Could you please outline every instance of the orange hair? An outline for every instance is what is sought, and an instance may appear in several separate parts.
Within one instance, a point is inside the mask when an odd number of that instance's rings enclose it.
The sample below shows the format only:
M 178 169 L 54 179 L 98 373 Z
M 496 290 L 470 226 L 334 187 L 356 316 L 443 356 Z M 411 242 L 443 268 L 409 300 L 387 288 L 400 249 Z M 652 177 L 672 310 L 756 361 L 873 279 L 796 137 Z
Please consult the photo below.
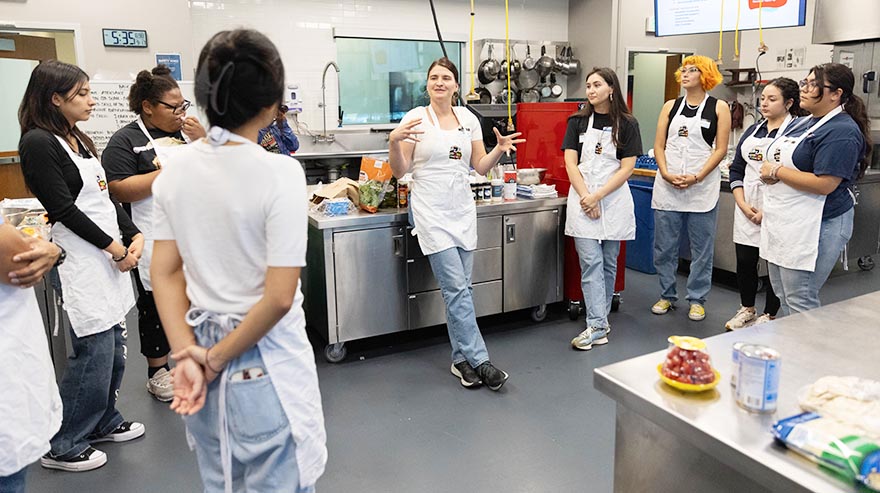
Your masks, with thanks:
M 717 67 L 715 61 L 708 57 L 699 55 L 692 55 L 684 58 L 681 65 L 684 66 L 691 65 L 696 67 L 700 70 L 701 86 L 707 92 L 722 82 L 723 78 Z M 681 81 L 681 72 L 680 68 L 675 71 L 675 79 L 680 85 Z

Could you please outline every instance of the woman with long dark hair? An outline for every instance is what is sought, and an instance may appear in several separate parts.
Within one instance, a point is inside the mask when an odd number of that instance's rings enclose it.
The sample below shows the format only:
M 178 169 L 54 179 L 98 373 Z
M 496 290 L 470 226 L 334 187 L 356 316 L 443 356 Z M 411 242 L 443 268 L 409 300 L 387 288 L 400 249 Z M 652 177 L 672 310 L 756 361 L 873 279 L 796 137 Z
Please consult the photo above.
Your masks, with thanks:
M 661 289 L 660 299 L 652 306 L 652 313 L 662 315 L 674 308 L 677 298 L 676 280 L 682 231 L 687 231 L 690 247 L 690 270 L 687 281 L 687 300 L 690 306 L 688 316 L 691 320 L 700 321 L 706 317 L 705 305 L 711 285 L 721 175 L 718 166 L 727 152 L 731 122 L 730 111 L 726 102 L 708 95 L 709 91 L 723 80 L 714 60 L 705 56 L 694 55 L 683 58 L 682 67 L 674 73 L 686 95 L 666 102 L 659 115 L 654 147 L 658 170 L 653 189 L 652 207 L 655 211 L 654 258 Z
M 156 303 L 173 352 L 174 399 L 170 408 L 185 416 L 186 427 L 194 445 L 205 491 L 312 491 L 326 463 L 324 422 L 313 350 L 306 335 L 300 283 L 301 268 L 305 267 L 308 215 L 304 169 L 289 157 L 267 152 L 257 144 L 258 132 L 274 119 L 284 91 L 284 68 L 277 49 L 265 35 L 250 29 L 218 32 L 202 49 L 197 65 L 196 98 L 212 126 L 207 137 L 168 153 L 164 169 L 153 184 L 155 245 L 151 269 Z
M 167 402 L 173 399 L 173 390 L 168 362 L 169 345 L 156 310 L 149 271 L 152 254 L 152 219 L 153 203 L 151 187 L 161 169 L 161 155 L 175 147 L 205 136 L 205 130 L 195 116 L 185 116 L 191 103 L 184 98 L 177 83 L 166 66 L 160 65 L 150 71 L 144 70 L 138 73 L 135 82 L 130 88 L 128 100 L 130 110 L 138 116 L 135 120 L 113 134 L 102 154 L 102 164 L 107 174 L 110 190 L 114 197 L 129 206 L 133 220 L 145 237 L 144 252 L 140 260 L 135 281 L 138 292 L 138 329 L 141 351 L 148 363 L 146 390 L 160 401 Z
M 452 364 L 450 370 L 463 386 L 471 388 L 484 384 L 492 390 L 500 390 L 509 375 L 492 364 L 477 322 L 472 295 L 471 276 L 473 268 L 473 253 L 477 244 L 476 210 L 467 179 L 471 166 L 480 174 L 485 174 L 498 163 L 503 153 L 512 149 L 520 133 L 503 136 L 495 129 L 498 145 L 488 154 L 483 143 L 480 122 L 467 108 L 453 106 L 460 88 L 457 67 L 445 57 L 434 61 L 428 69 L 426 86 L 430 104 L 410 110 L 389 137 L 390 163 L 396 178 L 413 171 L 411 210 L 420 249 L 428 258 L 446 304 L 447 329 L 452 347 Z
M 135 267 L 143 249 L 143 237 L 120 206 L 111 199 L 104 172 L 91 139 L 75 125 L 88 119 L 96 103 L 91 97 L 88 75 L 77 66 L 56 61 L 40 63 L 33 71 L 19 111 L 21 134 L 19 149 L 23 173 L 28 186 L 47 211 L 52 224 L 51 239 L 66 252 L 66 261 L 58 267 L 64 307 L 71 324 L 72 354 L 59 387 L 63 405 L 62 427 L 52 439 L 50 452 L 41 459 L 42 467 L 71 471 L 84 471 L 98 468 L 107 461 L 107 455 L 90 445 L 104 441 L 120 442 L 134 439 L 145 433 L 143 424 L 124 420 L 116 405 L 125 365 L 126 339 L 125 316 L 135 303 L 129 271 Z M 128 248 L 123 245 L 119 231 L 132 242 Z
M 800 98 L 798 84 L 793 80 L 786 78 L 778 78 L 771 81 L 762 91 L 760 110 L 765 119 L 750 126 L 742 135 L 733 161 L 730 166 L 730 184 L 737 207 L 734 213 L 733 240 L 735 244 L 737 279 L 742 305 L 724 327 L 728 330 L 734 330 L 765 322 L 775 318 L 780 307 L 780 302 L 769 279 L 765 279 L 766 297 L 764 311 L 759 315 L 756 310 L 755 303 L 759 281 L 758 270 L 763 201 L 763 183 L 760 179 L 760 168 L 764 161 L 767 146 L 799 117 L 805 113 L 799 106 Z
M 616 273 L 620 242 L 635 239 L 634 203 L 627 182 L 634 169 L 636 157 L 642 152 L 639 124 L 626 105 L 616 73 L 609 68 L 594 68 L 586 77 L 586 90 L 587 102 L 582 109 L 570 117 L 562 147 L 567 171 L 571 185 L 568 197 L 565 234 L 573 237 L 580 261 L 582 288 L 587 311 L 586 328 L 570 342 L 574 348 L 584 350 L 607 343 L 610 326 L 608 322 Z
M 779 295 L 784 315 L 806 311 L 820 306 L 819 292 L 852 235 L 855 199 L 851 188 L 854 182 L 863 175 L 868 165 L 871 146 L 869 122 L 864 102 L 853 93 L 855 78 L 851 69 L 837 62 L 814 66 L 807 77 L 800 81 L 800 104 L 810 115 L 793 125 L 769 146 L 761 170 L 761 179 L 766 182 L 759 254 L 768 261 L 771 284 Z

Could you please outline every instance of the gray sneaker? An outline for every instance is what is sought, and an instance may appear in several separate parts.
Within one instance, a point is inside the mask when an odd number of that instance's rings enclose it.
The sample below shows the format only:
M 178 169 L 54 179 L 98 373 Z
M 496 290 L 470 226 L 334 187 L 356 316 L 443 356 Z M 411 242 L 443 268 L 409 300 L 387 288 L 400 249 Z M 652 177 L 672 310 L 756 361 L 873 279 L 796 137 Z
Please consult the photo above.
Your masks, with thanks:
M 488 361 L 483 363 L 476 368 L 476 372 L 484 384 L 492 390 L 497 391 L 502 387 L 509 377 L 507 373 L 497 368 Z
M 589 327 L 571 340 L 571 344 L 575 349 L 584 350 L 590 350 L 594 344 L 597 345 L 603 345 L 608 343 L 608 330 L 604 328 L 597 328 Z
M 164 368 L 162 368 L 156 372 L 152 378 L 148 378 L 146 385 L 148 392 L 154 396 L 158 400 L 164 402 L 170 402 L 173 398 L 173 386 L 170 372 Z
M 479 386 L 481 382 L 479 377 L 471 365 L 466 360 L 461 362 L 452 364 L 451 369 L 452 374 L 460 379 L 461 385 L 467 388 Z

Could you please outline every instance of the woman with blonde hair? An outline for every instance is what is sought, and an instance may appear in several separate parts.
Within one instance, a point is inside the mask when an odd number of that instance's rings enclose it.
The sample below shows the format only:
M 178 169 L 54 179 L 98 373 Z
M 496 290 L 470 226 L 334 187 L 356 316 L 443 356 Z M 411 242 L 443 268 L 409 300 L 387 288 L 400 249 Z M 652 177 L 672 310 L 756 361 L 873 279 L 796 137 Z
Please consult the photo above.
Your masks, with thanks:
M 654 147 L 659 172 L 653 188 L 652 207 L 655 211 L 654 261 L 660 281 L 661 297 L 652 307 L 652 312 L 661 316 L 673 308 L 677 298 L 676 281 L 681 233 L 686 228 L 690 245 L 691 262 L 687 285 L 687 300 L 690 304 L 689 319 L 696 321 L 705 319 L 705 302 L 711 287 L 714 245 L 720 187 L 720 172 L 718 166 L 727 152 L 731 121 L 729 108 L 725 102 L 706 93 L 722 81 L 722 77 L 714 61 L 706 56 L 694 55 L 685 57 L 680 68 L 675 75 L 686 95 L 666 102 L 659 115 Z

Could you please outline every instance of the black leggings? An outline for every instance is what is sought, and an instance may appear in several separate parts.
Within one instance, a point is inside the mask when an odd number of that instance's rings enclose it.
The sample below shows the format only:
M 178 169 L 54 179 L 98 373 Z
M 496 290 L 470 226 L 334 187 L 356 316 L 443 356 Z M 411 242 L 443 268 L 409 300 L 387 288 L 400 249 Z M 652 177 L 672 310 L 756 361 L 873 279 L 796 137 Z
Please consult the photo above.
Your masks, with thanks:
M 740 244 L 735 244 L 737 264 L 737 281 L 740 292 L 742 306 L 749 307 L 754 307 L 756 304 L 756 298 L 759 278 L 758 276 L 759 248 Z M 766 298 L 764 312 L 775 317 L 780 307 L 780 300 L 775 294 L 768 277 L 764 277 L 764 281 L 766 288 Z
M 132 270 L 135 279 L 138 293 L 137 305 L 138 311 L 138 324 L 141 347 L 141 353 L 148 358 L 160 358 L 168 355 L 170 351 L 170 347 L 159 317 L 152 291 L 146 291 L 140 279 L 137 269 Z

